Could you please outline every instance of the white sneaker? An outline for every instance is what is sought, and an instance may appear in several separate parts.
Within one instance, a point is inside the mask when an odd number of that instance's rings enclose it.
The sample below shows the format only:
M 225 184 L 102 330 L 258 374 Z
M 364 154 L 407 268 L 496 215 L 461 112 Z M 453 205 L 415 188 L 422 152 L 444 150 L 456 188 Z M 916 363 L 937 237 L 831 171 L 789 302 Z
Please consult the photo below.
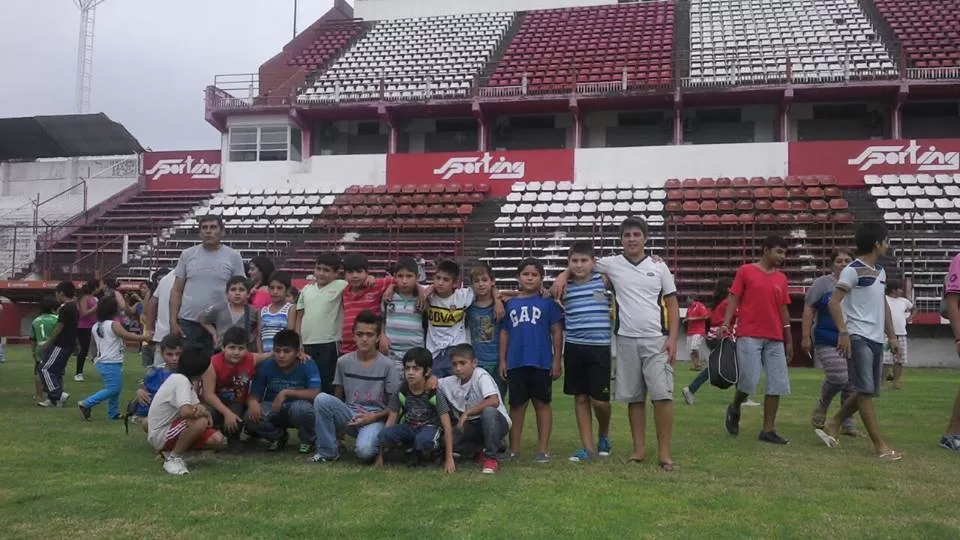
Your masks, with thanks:
M 690 391 L 689 387 L 683 387 L 682 392 L 683 396 L 685 400 L 686 404 L 691 405 L 695 402 L 694 394 Z
M 753 399 L 749 399 L 742 404 L 743 406 L 754 407 L 759 407 L 761 404 L 752 400 Z
M 82 382 L 85 381 L 84 375 L 81 373 L 74 375 L 74 381 L 78 382 Z
M 64 407 L 66 404 L 70 396 L 70 394 L 66 392 L 62 392 L 61 398 L 60 399 L 57 404 L 58 407 Z
M 179 476 L 188 474 L 189 472 L 185 463 L 181 457 L 169 457 L 164 461 L 163 470 L 170 474 Z
M 45 399 L 42 401 L 37 402 L 37 405 L 41 407 L 48 408 L 56 407 L 56 404 L 49 400 L 49 399 Z

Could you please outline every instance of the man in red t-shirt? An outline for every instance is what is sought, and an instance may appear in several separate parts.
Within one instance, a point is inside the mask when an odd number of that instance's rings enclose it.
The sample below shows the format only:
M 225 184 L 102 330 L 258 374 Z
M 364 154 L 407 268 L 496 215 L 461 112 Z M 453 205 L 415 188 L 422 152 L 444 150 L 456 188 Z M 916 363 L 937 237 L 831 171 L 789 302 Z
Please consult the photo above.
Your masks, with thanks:
M 787 364 L 792 354 L 792 344 L 788 306 L 790 302 L 786 276 L 777 269 L 783 265 L 787 249 L 786 240 L 778 236 L 769 236 L 762 243 L 762 255 L 759 261 L 741 266 L 737 271 L 730 293 L 721 333 L 729 333 L 731 320 L 736 312 L 738 317 L 736 346 L 739 371 L 739 379 L 734 400 L 726 409 L 725 426 L 730 435 L 738 436 L 741 406 L 758 387 L 761 369 L 766 377 L 763 428 L 757 438 L 763 442 L 785 445 L 788 441 L 775 432 L 775 423 L 780 396 L 789 395 L 790 388 Z
M 698 371 L 702 369 L 700 353 L 705 341 L 707 320 L 710 318 L 710 312 L 708 308 L 695 297 L 692 297 L 686 312 L 686 318 L 687 342 L 691 365 L 691 370 Z
M 201 400 L 210 411 L 214 426 L 231 438 L 239 436 L 242 426 L 250 384 L 254 377 L 256 365 L 270 357 L 271 353 L 254 354 L 247 350 L 248 334 L 243 327 L 231 327 L 224 333 L 221 352 L 211 357 L 210 365 L 202 377 Z

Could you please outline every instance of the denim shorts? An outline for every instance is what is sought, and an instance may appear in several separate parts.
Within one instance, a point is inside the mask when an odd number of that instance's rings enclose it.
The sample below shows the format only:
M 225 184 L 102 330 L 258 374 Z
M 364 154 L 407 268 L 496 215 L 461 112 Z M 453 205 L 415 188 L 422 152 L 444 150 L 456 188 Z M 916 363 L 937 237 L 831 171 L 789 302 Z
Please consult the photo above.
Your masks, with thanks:
M 766 382 L 765 395 L 782 396 L 790 394 L 790 387 L 784 343 L 780 341 L 760 338 L 744 337 L 740 336 L 736 342 L 737 358 L 739 370 L 738 390 L 748 395 L 755 393 L 759 383 L 761 371 L 766 375 Z
M 875 396 L 879 395 L 882 374 L 883 344 L 868 339 L 858 335 L 850 335 L 851 348 L 848 366 L 849 380 L 855 392 Z

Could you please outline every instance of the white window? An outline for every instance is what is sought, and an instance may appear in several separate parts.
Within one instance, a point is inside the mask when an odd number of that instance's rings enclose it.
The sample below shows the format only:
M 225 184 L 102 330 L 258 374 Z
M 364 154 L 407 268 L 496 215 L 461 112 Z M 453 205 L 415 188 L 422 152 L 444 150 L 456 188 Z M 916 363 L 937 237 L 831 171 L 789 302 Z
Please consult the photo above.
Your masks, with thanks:
M 234 127 L 229 130 L 229 151 L 230 161 L 276 161 L 301 160 L 301 130 L 287 126 L 253 126 L 249 127 Z

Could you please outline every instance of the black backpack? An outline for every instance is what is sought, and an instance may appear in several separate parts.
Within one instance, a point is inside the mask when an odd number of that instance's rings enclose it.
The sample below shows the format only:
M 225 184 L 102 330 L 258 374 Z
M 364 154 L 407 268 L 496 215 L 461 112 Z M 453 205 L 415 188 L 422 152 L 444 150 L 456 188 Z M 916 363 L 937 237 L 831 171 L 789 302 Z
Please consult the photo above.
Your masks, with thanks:
M 736 350 L 734 341 L 728 338 L 723 338 L 711 351 L 708 361 L 708 372 L 711 385 L 724 389 L 734 385 L 738 382 L 739 373 Z

